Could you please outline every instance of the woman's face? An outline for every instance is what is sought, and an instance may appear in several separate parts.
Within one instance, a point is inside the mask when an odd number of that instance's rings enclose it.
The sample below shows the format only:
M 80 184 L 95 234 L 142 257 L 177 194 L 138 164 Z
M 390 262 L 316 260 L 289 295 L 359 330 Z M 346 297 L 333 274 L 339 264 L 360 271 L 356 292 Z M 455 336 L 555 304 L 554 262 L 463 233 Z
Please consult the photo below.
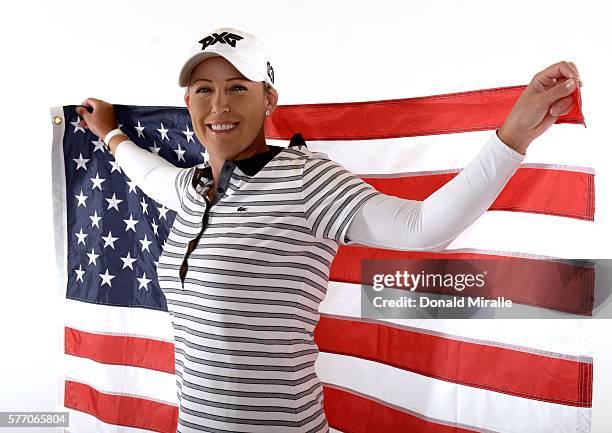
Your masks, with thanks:
M 266 96 L 263 82 L 255 82 L 247 79 L 228 61 L 222 57 L 216 56 L 204 60 L 193 69 L 185 97 L 185 102 L 190 113 L 195 133 L 200 141 L 214 157 L 224 160 L 242 159 L 256 153 L 258 148 L 265 149 L 265 140 L 263 126 L 266 110 L 273 111 L 277 100 L 277 93 L 272 89 Z M 212 131 L 210 123 L 227 123 L 238 124 L 231 131 Z

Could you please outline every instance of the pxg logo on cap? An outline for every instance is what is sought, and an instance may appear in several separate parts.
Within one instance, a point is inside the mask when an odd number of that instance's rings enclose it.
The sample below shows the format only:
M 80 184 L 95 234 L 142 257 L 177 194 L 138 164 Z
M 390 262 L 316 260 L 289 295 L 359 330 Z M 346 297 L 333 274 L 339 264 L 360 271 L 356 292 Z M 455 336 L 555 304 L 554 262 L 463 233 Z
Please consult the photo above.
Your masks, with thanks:
M 232 47 L 236 47 L 236 42 L 243 39 L 243 37 L 229 32 L 222 32 L 221 34 L 215 33 L 204 38 L 197 42 L 202 44 L 201 51 L 205 50 L 208 46 L 213 45 L 219 42 L 223 44 L 228 44 Z

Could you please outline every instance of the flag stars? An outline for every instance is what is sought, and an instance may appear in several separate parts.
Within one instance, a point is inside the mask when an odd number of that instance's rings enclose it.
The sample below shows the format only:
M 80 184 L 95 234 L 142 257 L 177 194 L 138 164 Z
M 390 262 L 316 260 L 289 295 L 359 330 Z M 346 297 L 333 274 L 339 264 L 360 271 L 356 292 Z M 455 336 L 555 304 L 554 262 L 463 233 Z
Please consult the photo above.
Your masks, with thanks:
M 138 138 L 144 138 L 144 134 L 143 131 L 145 128 L 143 125 L 142 127 L 139 120 L 138 122 L 138 126 L 133 127 L 137 130 L 138 134 Z
M 188 124 L 187 126 L 186 124 L 186 130 L 184 131 L 182 131 L 185 135 L 187 139 L 187 143 L 189 143 L 191 141 L 195 143 L 195 140 L 193 139 L 194 131 L 190 131 Z
M 153 147 L 149 147 L 149 150 L 153 153 L 157 155 L 159 155 L 159 152 L 161 148 L 157 146 L 157 144 L 154 140 L 154 145 Z
M 99 137 L 97 140 L 93 140 L 90 142 L 94 145 L 94 149 L 93 152 L 100 151 L 103 153 L 105 152 L 104 142 Z
M 101 178 L 100 179 L 98 172 L 97 172 L 95 178 L 90 178 L 93 183 L 92 190 L 93 192 L 93 189 L 98 188 L 99 188 L 101 192 L 102 190 L 101 184 L 107 179 Z
M 100 255 L 95 254 L 93 247 L 91 253 L 87 253 L 88 258 L 89 256 L 89 261 L 88 265 L 93 263 L 95 267 L 97 265 L 96 261 L 99 256 Z
M 91 222 L 92 227 L 96 226 L 94 227 L 100 228 L 99 225 L 99 221 L 100 221 L 102 217 L 97 216 L 97 211 L 94 211 L 94 215 L 88 217 L 91 219 L 92 223 Z
M 81 188 L 80 195 L 75 195 L 75 198 L 79 199 L 78 200 L 78 202 L 77 207 L 81 206 L 82 204 L 85 208 L 86 206 L 85 200 L 89 197 L 84 195 Z
M 81 269 L 81 265 L 79 265 L 79 269 L 75 269 L 74 272 L 77 274 L 76 281 L 80 281 L 79 280 L 84 283 L 83 276 L 85 272 Z
M 77 165 L 75 171 L 79 169 L 79 168 L 83 168 L 86 172 L 87 170 L 86 163 L 90 161 L 90 159 L 84 159 L 81 153 L 79 153 L 79 158 L 73 159 L 73 160 Z
M 162 127 L 156 130 L 161 134 L 161 140 L 163 141 L 164 139 L 169 140 L 168 135 L 167 136 L 168 129 L 165 129 L 163 123 L 160 122 L 161 126 Z
M 162 218 L 167 220 L 166 215 L 166 214 L 169 209 L 170 208 L 166 208 L 162 203 L 162 206 L 158 208 L 160 216 L 160 220 Z
M 87 234 L 82 232 L 82 227 L 79 232 L 74 234 L 77 236 L 78 241 L 77 242 L 77 246 L 79 243 L 83 243 L 84 246 L 85 244 L 85 239 L 87 236 Z
M 81 126 L 80 127 L 79 123 L 81 120 L 80 116 L 77 116 L 77 120 L 70 123 L 75 127 L 73 133 L 75 133 L 78 131 L 85 133 L 85 129 Z
M 101 237 L 105 242 L 103 248 L 105 248 L 108 246 L 110 246 L 113 250 L 114 248 L 114 242 L 119 238 L 117 237 L 112 237 L 112 234 L 110 230 L 107 236 L 108 237 Z
M 157 225 L 155 221 L 153 218 L 153 222 L 151 224 L 153 228 L 154 232 L 154 234 L 158 236 L 158 226 L 159 228 L 158 223 Z
M 178 144 L 178 149 L 173 151 L 176 153 L 179 162 L 180 160 L 185 161 L 184 156 L 185 150 L 182 150 L 180 144 Z
M 139 285 L 138 289 L 140 290 L 142 288 L 146 289 L 148 292 L 148 285 L 152 280 L 146 278 L 146 275 L 143 271 L 143 275 L 141 278 L 137 278 Z
M 107 210 L 111 210 L 109 209 L 114 208 L 118 211 L 118 204 L 122 202 L 124 200 L 120 199 L 117 199 L 115 194 L 114 192 L 112 198 L 108 199 L 108 198 L 105 199 L 109 204 L 107 208 Z
M 126 223 L 126 227 L 125 231 L 132 230 L 135 232 L 136 232 L 135 225 L 140 221 L 133 219 L 132 215 L 131 213 L 129 219 L 125 220 L 122 220 Z
M 110 160 L 108 161 L 112 168 L 111 171 L 112 174 L 114 171 L 118 171 L 120 173 L 122 173 L 122 171 L 119 165 L 116 161 L 110 161 Z
M 127 267 L 128 267 L 133 270 L 132 264 L 138 259 L 131 257 L 129 252 L 128 252 L 126 257 L 120 257 L 120 258 L 123 262 L 124 263 L 122 269 L 124 269 Z
M 147 212 L 148 204 L 146 202 L 144 197 L 143 197 L 141 202 L 139 203 L 141 204 L 143 213 L 145 214 L 149 213 Z
M 128 194 L 132 192 L 136 193 L 135 189 L 137 185 L 136 186 L 136 182 L 129 180 L 131 181 L 127 181 L 129 188 Z
M 99 274 L 99 275 L 102 279 L 101 287 L 102 286 L 105 284 L 108 284 L 110 288 L 111 286 L 112 288 L 111 281 L 116 276 L 109 274 L 109 273 L 108 267 L 106 271 L 104 274 Z
M 145 234 L 143 240 L 139 240 L 142 246 L 141 252 L 148 251 L 150 254 L 149 246 L 152 242 L 148 240 L 146 234 Z

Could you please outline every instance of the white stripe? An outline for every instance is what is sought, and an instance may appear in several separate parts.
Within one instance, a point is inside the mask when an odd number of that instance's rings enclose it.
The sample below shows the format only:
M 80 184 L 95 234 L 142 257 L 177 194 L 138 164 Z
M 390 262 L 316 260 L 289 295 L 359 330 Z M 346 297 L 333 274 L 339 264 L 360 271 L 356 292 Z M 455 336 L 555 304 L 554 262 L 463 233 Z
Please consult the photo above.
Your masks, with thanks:
M 427 319 L 385 319 L 380 321 L 407 327 L 444 334 L 452 338 L 470 339 L 477 340 L 485 344 L 493 344 L 498 343 L 512 346 L 516 349 L 545 354 L 557 357 L 569 356 L 575 358 L 580 357 L 585 361 L 584 356 L 590 356 L 590 350 L 587 344 L 584 319 L 574 320 L 515 319 L 475 320 Z M 361 306 L 360 285 L 330 281 L 326 297 L 319 306 L 319 313 L 354 318 L 361 318 Z
M 103 364 L 87 358 L 65 355 L 65 362 L 67 374 L 66 380 L 74 381 L 88 385 L 103 393 L 123 395 L 144 398 L 166 404 L 177 405 L 175 374 L 167 373 L 144 368 L 120 365 Z
M 453 134 L 446 134 L 400 138 L 365 140 L 337 140 L 323 141 L 307 140 L 307 147 L 312 151 L 323 152 L 353 173 L 361 175 L 373 173 L 377 174 L 428 171 L 466 167 L 495 131 L 478 131 Z M 523 163 L 537 163 L 565 165 L 572 167 L 583 167 L 587 168 L 595 165 L 593 152 L 576 152 L 576 146 L 584 141 L 584 128 L 569 124 L 556 124 L 529 146 Z M 267 140 L 268 144 L 285 146 L 289 140 Z
M 449 169 L 443 169 L 423 171 L 389 173 L 380 174 L 376 173 L 368 174 L 361 174 L 362 177 L 375 178 L 399 178 L 420 176 L 433 175 L 437 175 L 462 172 L 463 168 L 451 168 Z M 567 171 L 594 175 L 595 173 L 594 169 L 587 167 L 554 164 L 536 163 L 521 163 L 520 168 L 537 168 L 561 171 Z
M 451 423 L 457 423 L 500 432 L 529 433 L 562 433 L 589 430 L 591 410 L 527 399 L 430 378 L 375 362 L 347 356 L 332 354 L 321 352 L 316 364 L 316 370 L 322 382 L 336 385 L 353 390 L 407 410 L 414 411 L 427 417 Z
M 602 238 L 597 233 L 597 228 L 594 222 L 556 216 L 516 212 L 492 211 L 487 211 L 448 245 L 447 249 L 468 248 L 526 253 L 572 259 L 594 257 L 594 242 L 584 242 L 584 239 L 594 240 Z
M 173 330 L 170 315 L 164 311 L 151 309 L 102 305 L 66 299 L 64 303 L 65 307 L 65 325 L 78 330 L 109 335 L 116 335 L 148 338 L 173 343 Z

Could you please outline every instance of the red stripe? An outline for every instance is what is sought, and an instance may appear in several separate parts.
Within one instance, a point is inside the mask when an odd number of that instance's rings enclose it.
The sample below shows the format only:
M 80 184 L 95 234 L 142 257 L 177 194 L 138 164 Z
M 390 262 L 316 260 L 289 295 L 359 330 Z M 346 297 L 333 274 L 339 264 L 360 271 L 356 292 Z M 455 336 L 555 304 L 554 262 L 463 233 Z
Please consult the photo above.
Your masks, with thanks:
M 553 215 L 593 221 L 595 205 L 594 176 L 589 173 L 543 168 L 532 168 L 520 167 L 510 179 L 491 206 L 490 210 L 514 211 Z M 361 178 L 382 193 L 406 199 L 423 200 L 455 177 L 459 173 L 444 173 L 442 174 L 414 175 L 401 177 L 371 178 L 365 177 Z
M 370 272 L 394 274 L 396 270 L 405 270 L 418 275 L 421 271 L 428 273 L 445 273 L 447 268 L 449 273 L 456 269 L 448 267 L 456 261 L 461 269 L 468 269 L 473 274 L 486 271 L 486 283 L 483 287 L 473 286 L 459 292 L 452 287 L 418 287 L 414 292 L 483 297 L 491 299 L 502 297 L 517 303 L 580 315 L 591 316 L 594 303 L 595 279 L 593 267 L 535 259 L 473 253 L 445 253 L 417 252 L 383 249 L 355 246 L 340 246 L 331 266 L 329 280 L 356 284 L 355 291 L 360 290 L 362 282 L 372 285 L 371 276 L 361 274 L 364 260 L 377 260 L 374 267 L 368 265 Z
M 358 140 L 416 136 L 486 130 L 492 130 L 501 126 L 517 100 L 526 86 L 522 85 L 412 98 L 346 103 L 283 105 L 277 107 L 272 116 L 266 120 L 265 130 L 267 138 L 288 140 L 295 132 L 301 132 L 306 140 Z M 556 123 L 572 123 L 585 124 L 580 105 L 576 104 L 570 113 L 557 119 Z M 574 98 L 579 101 L 579 88 L 574 93 Z
M 391 366 L 423 375 L 451 382 L 531 399 L 580 407 L 591 407 L 592 399 L 591 385 L 592 377 L 592 364 L 482 344 L 461 341 L 376 323 L 327 317 L 323 313 L 315 329 L 315 341 L 321 351 L 357 357 L 386 364 Z
M 176 433 L 178 421 L 178 410 L 177 406 L 165 404 L 141 398 L 123 395 L 114 395 L 101 392 L 87 385 L 72 381 L 65 381 L 65 407 L 87 413 L 94 416 L 105 423 L 151 430 L 162 433 Z
M 472 433 L 476 431 L 453 426 L 449 426 L 423 419 L 404 411 L 338 388 L 328 385 L 324 385 L 324 411 L 331 427 L 347 433 L 374 433 L 407 432 L 448 433 Z
M 146 338 L 125 336 L 105 335 L 87 332 L 65 326 L 65 354 L 88 358 L 104 364 L 133 366 L 175 374 L 174 357 L 174 344 L 167 342 Z

